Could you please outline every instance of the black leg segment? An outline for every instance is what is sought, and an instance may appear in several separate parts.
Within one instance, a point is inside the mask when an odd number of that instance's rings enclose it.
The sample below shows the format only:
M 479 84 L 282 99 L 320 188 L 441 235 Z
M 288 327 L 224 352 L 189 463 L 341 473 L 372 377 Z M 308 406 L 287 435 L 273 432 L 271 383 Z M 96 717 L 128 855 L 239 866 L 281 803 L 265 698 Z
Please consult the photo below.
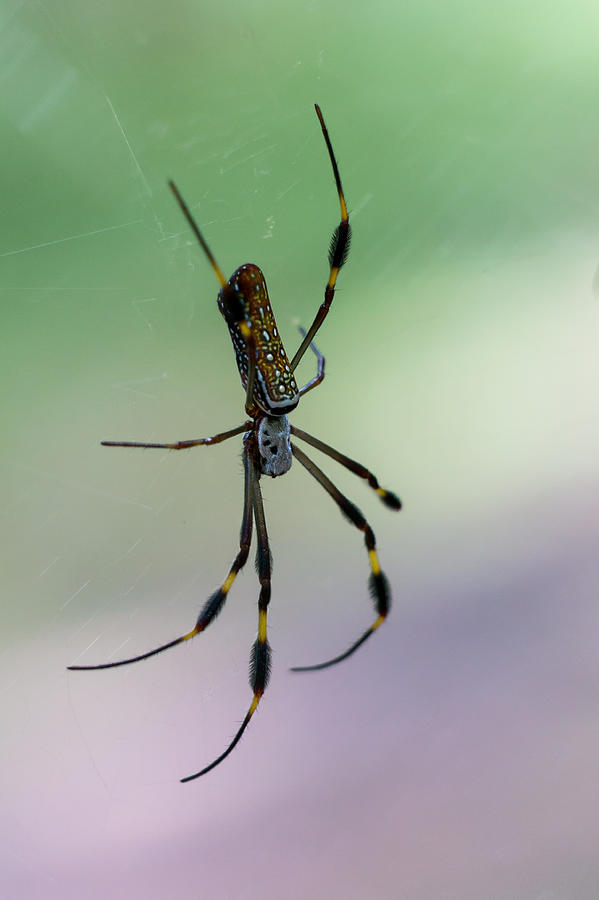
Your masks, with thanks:
M 217 616 L 224 605 L 229 590 L 237 574 L 246 562 L 251 542 L 252 530 L 252 485 L 253 467 L 247 447 L 244 445 L 243 459 L 244 463 L 244 500 L 240 538 L 240 549 L 231 567 L 227 577 L 219 589 L 212 594 L 204 605 L 197 619 L 196 624 L 190 632 L 154 649 L 127 659 L 97 665 L 87 666 L 72 665 L 67 668 L 78 671 L 113 668 L 138 662 L 160 653 L 170 648 L 189 640 L 206 629 Z
M 359 648 L 384 621 L 390 608 L 391 598 L 388 582 L 380 567 L 376 550 L 375 535 L 360 510 L 342 494 L 324 473 L 296 446 L 292 443 L 292 450 L 295 457 L 329 494 L 338 506 L 343 515 L 349 519 L 364 535 L 371 570 L 369 578 L 369 589 L 373 599 L 377 616 L 374 622 L 350 648 L 339 655 L 322 663 L 308 666 L 293 667 L 291 671 L 308 671 L 326 668 L 344 660 Z

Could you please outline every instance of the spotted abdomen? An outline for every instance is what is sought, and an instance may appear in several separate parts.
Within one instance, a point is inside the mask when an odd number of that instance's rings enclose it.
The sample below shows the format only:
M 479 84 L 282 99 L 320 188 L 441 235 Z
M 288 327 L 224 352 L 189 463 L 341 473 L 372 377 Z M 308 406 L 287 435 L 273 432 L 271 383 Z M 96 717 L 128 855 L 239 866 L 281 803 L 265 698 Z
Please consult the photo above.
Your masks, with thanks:
M 239 310 L 231 311 L 234 305 L 241 303 L 245 316 L 245 320 L 253 336 L 256 349 L 256 375 L 254 384 L 253 401 L 258 409 L 270 415 L 284 415 L 295 408 L 299 400 L 298 388 L 286 353 L 279 335 L 274 315 L 270 303 L 264 275 L 259 267 L 253 264 L 245 264 L 237 269 L 228 281 L 227 288 L 220 291 L 218 297 L 219 308 L 227 323 L 235 352 L 237 364 L 243 386 L 247 387 L 249 361 L 246 342 L 239 327 Z M 228 295 L 225 300 L 225 291 L 234 294 L 234 304 Z

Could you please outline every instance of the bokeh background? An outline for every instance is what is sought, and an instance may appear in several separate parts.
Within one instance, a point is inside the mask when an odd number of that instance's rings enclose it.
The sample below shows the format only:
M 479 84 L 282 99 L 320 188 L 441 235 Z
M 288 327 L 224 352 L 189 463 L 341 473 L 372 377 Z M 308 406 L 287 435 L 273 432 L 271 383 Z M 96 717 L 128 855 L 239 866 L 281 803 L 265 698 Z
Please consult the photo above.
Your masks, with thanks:
M 590 0 L 475 2 L 309 2 L 2 0 L 0 11 L 2 209 L 0 239 L 3 426 L 0 793 L 0 862 L 3 898 L 371 898 L 419 900 L 595 900 L 599 881 L 598 449 L 599 437 L 596 270 L 599 259 L 599 6 Z M 272 683 L 246 736 L 226 764 L 192 785 L 177 781 L 220 753 L 248 709 L 247 660 L 256 627 L 257 582 L 251 563 L 236 583 L 225 611 L 205 636 L 136 667 L 98 673 L 66 673 L 68 663 L 94 663 L 142 651 L 190 629 L 201 604 L 222 580 L 235 553 L 241 512 L 240 441 L 179 454 L 104 449 L 100 439 L 172 440 L 212 434 L 243 421 L 243 400 L 228 335 L 215 303 L 217 284 L 165 186 L 175 177 L 225 271 L 252 260 L 265 270 L 280 329 L 291 353 L 320 302 L 327 274 L 326 251 L 339 212 L 328 160 L 313 108 L 322 104 L 337 154 L 355 227 L 352 252 L 319 342 L 328 359 L 327 380 L 296 410 L 293 421 L 370 466 L 405 502 L 400 516 L 388 512 L 359 480 L 325 460 L 322 466 L 366 512 L 394 593 L 394 614 L 358 655 L 336 670 L 300 676 L 286 670 L 342 651 L 372 619 L 362 538 L 300 467 L 263 487 L 275 562 L 270 637 L 275 656 Z M 311 378 L 314 361 L 306 359 L 299 376 Z

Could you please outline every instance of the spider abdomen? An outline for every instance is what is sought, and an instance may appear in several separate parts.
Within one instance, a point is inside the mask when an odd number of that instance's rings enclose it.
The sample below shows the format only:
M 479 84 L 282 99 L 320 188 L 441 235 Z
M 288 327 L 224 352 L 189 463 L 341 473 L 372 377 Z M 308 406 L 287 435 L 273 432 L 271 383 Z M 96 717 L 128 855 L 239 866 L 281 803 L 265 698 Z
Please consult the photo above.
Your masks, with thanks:
M 284 415 L 295 408 L 299 400 L 299 391 L 285 350 L 278 332 L 275 318 L 270 303 L 264 275 L 259 267 L 253 264 L 245 264 L 238 268 L 230 278 L 226 288 L 221 289 L 218 296 L 218 306 L 227 323 L 236 355 L 237 364 L 243 387 L 247 387 L 249 364 L 246 338 L 242 334 L 237 320 L 240 312 L 231 314 L 229 292 L 241 303 L 246 321 L 250 328 L 255 344 L 255 362 L 256 372 L 253 399 L 258 409 L 270 416 Z
M 285 474 L 290 469 L 292 462 L 292 453 L 290 439 L 290 428 L 287 416 L 267 416 L 260 419 L 257 431 L 257 439 L 259 455 L 259 463 L 262 474 L 274 477 Z

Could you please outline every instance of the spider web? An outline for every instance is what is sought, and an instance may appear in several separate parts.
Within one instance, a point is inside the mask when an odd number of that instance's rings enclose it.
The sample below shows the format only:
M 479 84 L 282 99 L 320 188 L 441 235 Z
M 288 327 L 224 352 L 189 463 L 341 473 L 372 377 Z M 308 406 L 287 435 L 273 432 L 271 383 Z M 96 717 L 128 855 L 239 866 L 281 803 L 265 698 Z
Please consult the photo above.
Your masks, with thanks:
M 63 2 L 3 3 L 0 18 L 3 129 L 2 304 L 4 430 L 1 791 L 0 860 L 6 897 L 87 897 L 136 896 L 229 897 L 323 897 L 594 898 L 597 884 L 596 719 L 598 360 L 596 351 L 597 183 L 593 107 L 597 8 L 581 1 L 552 15 L 532 2 L 484 14 L 466 3 L 372 7 L 303 4 L 281 11 L 270 4 L 149 4 Z M 396 601 L 389 621 L 350 664 L 326 674 L 291 678 L 285 668 L 341 651 L 371 619 L 363 539 L 299 470 L 263 487 L 275 563 L 270 621 L 275 667 L 270 687 L 248 733 L 222 771 L 186 789 L 177 780 L 216 756 L 233 734 L 250 702 L 246 662 L 255 633 L 257 588 L 251 560 L 233 588 L 226 610 L 206 635 L 141 666 L 109 673 L 65 673 L 70 662 L 99 662 L 149 648 L 191 628 L 200 605 L 222 580 L 237 550 L 243 484 L 238 441 L 177 454 L 101 449 L 100 439 L 162 441 L 198 437 L 231 428 L 243 419 L 243 398 L 224 324 L 215 306 L 216 284 L 165 186 L 174 177 L 225 271 L 252 260 L 263 267 L 284 343 L 294 351 L 297 321 L 308 324 L 321 300 L 337 202 L 312 103 L 321 102 L 339 159 L 356 237 L 319 345 L 327 357 L 327 379 L 294 414 L 294 422 L 367 465 L 404 500 L 404 511 L 394 520 L 355 478 L 317 460 L 370 520 Z

